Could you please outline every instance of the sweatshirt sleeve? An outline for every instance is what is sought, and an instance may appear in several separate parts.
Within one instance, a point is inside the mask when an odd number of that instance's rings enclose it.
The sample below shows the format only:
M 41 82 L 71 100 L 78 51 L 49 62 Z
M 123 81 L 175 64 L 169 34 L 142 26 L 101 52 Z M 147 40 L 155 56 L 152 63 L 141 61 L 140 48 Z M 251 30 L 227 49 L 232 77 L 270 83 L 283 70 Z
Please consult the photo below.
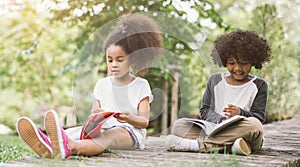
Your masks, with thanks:
M 215 123 L 219 123 L 226 119 L 227 118 L 215 112 L 215 106 L 214 91 L 214 87 L 221 79 L 221 74 L 215 74 L 210 77 L 206 86 L 206 89 L 202 99 L 202 101 L 200 109 L 201 119 L 211 122 Z
M 261 121 L 262 123 L 265 121 L 266 115 L 266 110 L 268 95 L 268 85 L 264 80 L 260 79 L 257 79 L 253 82 L 256 84 L 258 91 L 257 95 L 256 96 L 250 109 L 250 111 L 246 111 L 241 109 L 241 115 L 248 117 L 255 117 Z

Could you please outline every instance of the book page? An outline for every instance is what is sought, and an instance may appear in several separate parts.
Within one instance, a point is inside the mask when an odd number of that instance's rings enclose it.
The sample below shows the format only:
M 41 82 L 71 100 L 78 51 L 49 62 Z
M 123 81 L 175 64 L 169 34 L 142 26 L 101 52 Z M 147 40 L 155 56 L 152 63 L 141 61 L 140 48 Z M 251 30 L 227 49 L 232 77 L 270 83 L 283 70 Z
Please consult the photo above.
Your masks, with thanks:
M 236 122 L 243 120 L 245 117 L 246 119 L 246 117 L 238 115 L 236 115 L 232 117 L 227 119 L 220 123 L 216 125 L 212 131 L 208 133 L 206 133 L 210 136 L 214 135 L 215 134 L 221 130 Z
M 203 129 L 208 136 L 211 136 L 217 133 L 223 129 L 236 122 L 242 120 L 247 117 L 237 115 L 230 118 L 229 118 L 218 124 L 216 124 L 212 122 L 207 121 L 199 119 L 187 118 L 185 118 L 183 119 L 194 124 L 195 125 L 199 126 L 202 130 Z
M 204 120 L 198 119 L 188 118 L 184 118 L 185 120 L 194 124 L 198 126 L 203 130 L 204 130 L 206 134 L 210 133 L 215 127 L 218 124 L 212 123 L 214 122 L 209 122 Z

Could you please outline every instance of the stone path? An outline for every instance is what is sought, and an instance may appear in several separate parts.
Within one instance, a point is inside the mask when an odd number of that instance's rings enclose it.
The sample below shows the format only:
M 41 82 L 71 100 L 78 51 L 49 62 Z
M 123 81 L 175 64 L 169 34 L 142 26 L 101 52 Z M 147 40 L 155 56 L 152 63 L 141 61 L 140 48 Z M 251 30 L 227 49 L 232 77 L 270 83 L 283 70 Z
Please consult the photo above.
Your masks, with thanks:
M 135 151 L 119 150 L 108 152 L 96 157 L 87 157 L 73 156 L 66 160 L 50 159 L 41 159 L 34 157 L 25 157 L 21 160 L 15 161 L 5 164 L 0 164 L 0 166 L 52 166 L 92 166 L 114 166 L 118 167 L 151 166 L 186 166 L 190 167 L 197 166 L 217 167 L 228 166 L 255 167 L 300 167 L 300 117 L 264 125 L 265 139 L 263 150 L 249 156 L 241 156 L 215 153 L 213 154 L 193 153 L 181 152 L 169 152 L 164 149 L 164 137 L 148 137 L 146 141 L 146 147 L 144 151 Z

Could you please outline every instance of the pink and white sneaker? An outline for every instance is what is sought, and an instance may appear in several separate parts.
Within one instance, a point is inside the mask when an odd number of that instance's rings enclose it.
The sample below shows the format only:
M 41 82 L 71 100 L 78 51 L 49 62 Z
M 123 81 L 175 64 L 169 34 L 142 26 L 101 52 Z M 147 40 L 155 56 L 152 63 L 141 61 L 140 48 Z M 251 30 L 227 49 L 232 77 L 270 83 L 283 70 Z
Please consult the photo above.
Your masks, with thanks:
M 36 126 L 33 121 L 26 117 L 22 117 L 18 119 L 16 127 L 18 133 L 20 138 L 29 146 L 33 149 L 38 156 L 42 158 L 51 158 L 53 154 L 52 151 L 51 144 L 46 135 L 38 128 Z
M 45 128 L 51 140 L 53 153 L 55 157 L 59 157 L 63 159 L 68 158 L 71 154 L 71 152 L 68 145 L 69 139 L 68 137 L 61 126 L 60 123 L 57 113 L 53 110 L 49 110 L 45 115 Z

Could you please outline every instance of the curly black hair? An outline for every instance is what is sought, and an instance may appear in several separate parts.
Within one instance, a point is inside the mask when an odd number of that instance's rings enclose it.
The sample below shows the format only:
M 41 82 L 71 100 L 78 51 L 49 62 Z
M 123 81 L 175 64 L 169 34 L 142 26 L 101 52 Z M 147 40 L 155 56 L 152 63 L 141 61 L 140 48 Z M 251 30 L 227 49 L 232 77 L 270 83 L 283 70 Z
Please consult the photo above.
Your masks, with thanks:
M 226 67 L 227 61 L 228 58 L 233 57 L 238 61 L 241 60 L 245 61 L 249 61 L 256 69 L 261 69 L 264 62 L 270 61 L 271 55 L 271 51 L 270 47 L 265 39 L 259 36 L 256 32 L 248 30 L 242 31 L 244 30 L 236 30 L 226 34 L 222 35 L 214 41 L 214 48 L 211 54 L 213 61 L 221 67 Z
M 104 45 L 105 52 L 109 46 L 114 45 L 121 46 L 124 51 L 129 55 L 129 60 L 135 72 L 137 72 L 146 68 L 152 63 L 154 59 L 160 55 L 162 46 L 162 36 L 158 24 L 152 19 L 144 15 L 140 14 L 128 14 L 121 17 L 117 25 L 113 31 L 109 36 Z

